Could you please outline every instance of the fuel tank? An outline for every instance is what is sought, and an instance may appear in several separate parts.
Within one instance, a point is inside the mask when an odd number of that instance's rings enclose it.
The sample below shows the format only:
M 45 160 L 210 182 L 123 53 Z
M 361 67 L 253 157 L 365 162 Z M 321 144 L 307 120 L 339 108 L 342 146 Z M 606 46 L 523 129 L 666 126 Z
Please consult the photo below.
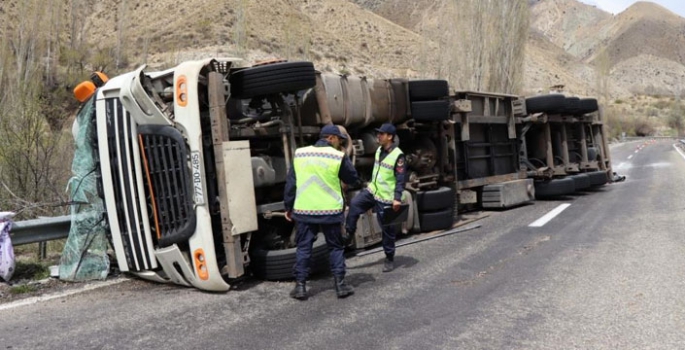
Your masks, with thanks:
M 303 124 L 312 126 L 332 123 L 342 125 L 351 130 L 364 128 L 370 125 L 378 125 L 386 122 L 401 123 L 409 119 L 408 112 L 408 84 L 406 79 L 370 79 L 360 77 L 318 72 L 316 79 L 316 86 L 305 95 L 303 100 L 302 117 Z

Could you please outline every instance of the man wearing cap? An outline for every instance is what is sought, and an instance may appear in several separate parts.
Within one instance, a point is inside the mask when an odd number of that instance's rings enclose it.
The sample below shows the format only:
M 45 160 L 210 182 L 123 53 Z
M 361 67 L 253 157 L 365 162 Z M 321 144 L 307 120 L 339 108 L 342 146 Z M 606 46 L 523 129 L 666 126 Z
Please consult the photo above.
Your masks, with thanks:
M 309 276 L 313 242 L 319 231 L 324 233 L 330 256 L 330 268 L 334 277 L 336 294 L 341 299 L 354 293 L 353 288 L 345 282 L 344 242 L 341 231 L 341 225 L 344 219 L 343 207 L 344 203 L 340 180 L 349 185 L 359 182 L 358 175 L 349 158 L 345 153 L 339 150 L 341 141 L 347 138 L 336 125 L 326 125 L 321 129 L 320 138 L 314 145 L 296 149 L 292 166 L 287 176 L 284 194 L 285 216 L 288 221 L 295 220 L 297 225 L 296 242 L 296 262 L 292 270 L 297 284 L 290 294 L 291 297 L 301 300 L 307 299 L 306 280 Z
M 346 221 L 346 227 L 347 235 L 352 236 L 356 230 L 356 226 L 360 215 L 370 209 L 375 207 L 375 211 L 383 232 L 382 244 L 386 256 L 382 272 L 391 272 L 394 268 L 395 242 L 395 226 L 382 226 L 384 207 L 390 205 L 397 212 L 400 208 L 405 181 L 405 156 L 401 150 L 393 145 L 393 140 L 397 129 L 389 122 L 377 129 L 377 140 L 380 145 L 375 154 L 375 161 L 371 179 L 367 187 L 357 194 L 351 202 L 349 211 Z

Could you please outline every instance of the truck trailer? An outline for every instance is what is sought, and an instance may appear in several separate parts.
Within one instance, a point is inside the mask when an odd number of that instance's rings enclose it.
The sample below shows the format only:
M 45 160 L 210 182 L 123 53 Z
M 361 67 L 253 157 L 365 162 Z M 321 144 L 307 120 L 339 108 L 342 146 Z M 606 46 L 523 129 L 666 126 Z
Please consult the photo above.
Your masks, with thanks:
M 149 71 L 146 66 L 109 79 L 97 74 L 80 95 L 83 116 L 93 127 L 92 142 L 98 180 L 98 193 L 104 204 L 104 223 L 120 270 L 152 281 L 190 286 L 207 291 L 227 291 L 234 280 L 251 274 L 266 279 L 290 279 L 295 258 L 294 226 L 284 219 L 283 188 L 296 149 L 316 142 L 322 125 L 337 124 L 350 141 L 343 147 L 364 181 L 370 178 L 377 146 L 374 129 L 383 123 L 392 123 L 398 128 L 395 141 L 407 156 L 408 176 L 404 195 L 410 211 L 401 233 L 426 232 L 451 228 L 462 212 L 476 208 L 508 208 L 535 200 L 535 191 L 573 176 L 602 177 L 605 184 L 611 169 L 599 110 L 539 109 L 534 98 L 483 92 L 451 91 L 446 80 L 371 79 L 316 71 L 312 62 L 273 61 L 247 66 L 237 58 L 214 58 L 185 62 L 165 71 Z M 371 211 L 361 216 L 350 248 L 362 249 L 380 242 L 382 233 Z M 327 251 L 323 237 L 314 243 L 312 270 L 327 268 Z M 346 196 L 348 200 L 361 188 L 348 188 Z M 532 102 L 534 114 L 526 110 L 526 102 Z

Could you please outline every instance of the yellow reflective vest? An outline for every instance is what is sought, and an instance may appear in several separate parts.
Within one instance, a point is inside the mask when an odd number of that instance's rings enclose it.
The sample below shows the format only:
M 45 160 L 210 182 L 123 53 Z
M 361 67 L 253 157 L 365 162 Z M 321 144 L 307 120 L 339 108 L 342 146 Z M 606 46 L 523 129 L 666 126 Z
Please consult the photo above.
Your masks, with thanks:
M 322 147 L 308 146 L 296 150 L 293 163 L 296 179 L 296 186 L 297 190 L 293 209 L 293 213 L 303 215 L 336 215 L 342 213 L 344 203 L 338 174 L 341 166 L 344 153 L 331 147 Z
M 368 189 L 375 199 L 375 200 L 385 204 L 392 204 L 394 197 L 394 192 L 396 185 L 396 178 L 394 172 L 395 164 L 399 156 L 404 153 L 397 147 L 396 147 L 380 162 L 381 147 L 379 147 L 375 155 L 375 161 L 371 181 L 368 185 Z

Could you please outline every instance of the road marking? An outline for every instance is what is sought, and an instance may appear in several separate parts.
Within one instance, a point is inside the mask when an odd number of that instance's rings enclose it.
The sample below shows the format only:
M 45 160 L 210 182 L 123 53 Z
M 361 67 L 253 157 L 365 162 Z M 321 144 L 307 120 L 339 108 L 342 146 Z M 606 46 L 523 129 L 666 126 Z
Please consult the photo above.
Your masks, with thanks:
M 565 203 L 560 205 L 545 215 L 529 225 L 529 227 L 541 227 L 558 215 L 566 209 L 572 204 L 568 203 Z
M 634 156 L 632 155 L 631 155 L 626 158 L 629 159 L 630 159 Z
M 678 153 L 685 159 L 685 154 L 679 149 L 680 148 L 676 146 L 676 144 L 673 144 L 673 146 Z
M 620 162 L 615 168 L 614 166 L 614 170 L 621 170 L 630 169 L 633 167 L 632 163 L 628 162 Z
M 0 311 L 14 308 L 51 300 L 68 296 L 91 290 L 97 289 L 103 287 L 109 286 L 130 280 L 129 278 L 124 277 L 120 277 L 115 279 L 107 281 L 91 283 L 81 288 L 67 291 L 59 293 L 48 295 L 29 298 L 8 303 L 4 304 L 0 304 Z

